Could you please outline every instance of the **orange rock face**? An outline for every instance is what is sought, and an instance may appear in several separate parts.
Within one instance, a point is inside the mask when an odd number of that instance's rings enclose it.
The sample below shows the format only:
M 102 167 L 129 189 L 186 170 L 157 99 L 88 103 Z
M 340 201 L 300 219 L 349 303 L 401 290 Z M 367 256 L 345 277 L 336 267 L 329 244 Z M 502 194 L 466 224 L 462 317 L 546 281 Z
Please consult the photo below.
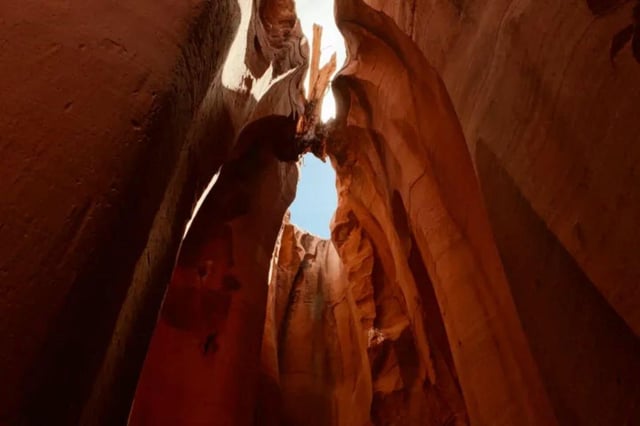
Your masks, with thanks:
M 363 425 L 368 423 L 371 400 L 371 380 L 364 338 L 355 303 L 342 261 L 331 242 L 303 232 L 289 224 L 285 224 L 281 234 L 279 248 L 273 266 L 262 351 L 263 365 L 263 402 L 256 415 L 256 424 Z M 279 400 L 269 400 L 269 393 L 278 392 Z M 273 410 L 273 404 L 278 404 L 277 410 Z
M 181 237 L 192 206 L 225 157 L 235 134 L 224 108 L 216 100 L 224 89 L 215 82 L 240 19 L 235 1 L 160 2 L 145 0 L 125 5 L 99 0 L 79 3 L 27 1 L 0 5 L 2 44 L 0 59 L 0 152 L 0 364 L 0 424 L 76 424 L 82 416 L 85 422 L 121 424 L 125 421 L 139 371 Z M 207 123 L 193 117 L 208 117 Z M 217 144 L 208 143 L 215 134 Z
M 508 30 L 495 27 L 491 8 L 476 9 L 471 2 L 449 16 L 450 7 L 433 2 L 399 3 L 386 2 L 377 7 L 390 14 L 414 41 L 415 45 L 384 16 L 355 1 L 338 2 L 337 19 L 349 46 L 349 62 L 333 85 L 339 99 L 339 117 L 327 147 L 338 176 L 339 206 L 334 219 L 332 239 L 344 270 L 332 285 L 343 288 L 356 306 L 347 320 L 320 320 L 360 335 L 359 347 L 366 347 L 367 356 L 359 358 L 356 369 L 370 383 L 370 402 L 365 408 L 352 404 L 353 413 L 368 413 L 372 424 L 619 424 L 640 421 L 640 390 L 635 379 L 640 373 L 639 341 L 630 329 L 638 304 L 632 279 L 639 271 L 624 248 L 632 241 L 606 237 L 617 249 L 586 266 L 548 222 L 547 215 L 569 214 L 567 209 L 536 211 L 530 183 L 522 186 L 506 168 L 517 168 L 522 174 L 530 165 L 570 169 L 555 185 L 550 183 L 561 169 L 528 176 L 538 182 L 535 194 L 547 197 L 565 191 L 586 202 L 571 209 L 585 217 L 590 215 L 592 188 L 571 180 L 572 169 L 599 170 L 605 180 L 614 178 L 607 168 L 583 157 L 564 161 L 542 132 L 553 132 L 561 118 L 585 109 L 556 110 L 556 118 L 540 124 L 544 128 L 511 148 L 505 138 L 501 112 L 481 118 L 476 109 L 461 117 L 462 128 L 497 136 L 465 142 L 453 108 L 473 101 L 490 113 L 505 106 L 489 101 L 481 92 L 473 74 L 451 67 L 467 65 L 466 55 L 434 56 L 434 42 L 463 47 L 464 35 L 478 37 L 467 28 L 453 25 L 438 33 L 438 26 L 457 16 L 477 13 L 485 18 L 480 38 Z M 280 397 L 272 399 L 290 425 L 310 421 L 297 411 L 330 413 L 302 398 L 324 388 L 326 398 L 337 398 L 337 387 L 307 380 L 316 369 L 299 365 L 314 335 L 305 320 L 281 329 L 283 298 L 298 284 L 303 294 L 315 294 L 313 289 L 327 287 L 327 274 L 309 272 L 294 274 L 308 248 L 298 234 L 284 228 L 280 265 L 272 281 L 268 312 L 275 306 L 276 317 L 267 317 L 263 355 L 271 394 L 280 389 Z M 486 77 L 507 104 L 519 105 L 528 98 L 539 100 L 530 108 L 549 109 L 537 86 L 525 86 L 528 74 L 521 72 L 519 85 L 504 77 L 507 68 Z M 628 279 L 624 283 L 591 283 L 588 270 L 616 267 Z M 453 87 L 467 89 L 451 102 L 443 84 L 422 54 L 433 60 Z M 519 25 L 554 12 L 525 7 L 508 22 Z M 597 30 L 600 47 L 611 38 L 616 24 L 612 21 Z M 546 152 L 530 158 L 517 154 L 532 144 L 546 144 Z M 298 366 L 297 392 L 291 394 L 287 362 Z M 348 424 L 337 415 L 312 415 L 319 424 Z M 361 401 L 367 393 L 360 381 L 346 400 Z M 523 132 L 532 124 L 514 116 L 508 123 Z M 629 130 L 621 127 L 607 137 L 621 144 Z M 564 144 L 578 149 L 579 134 L 565 134 Z M 614 285 L 630 297 L 624 301 L 610 297 Z M 626 183 L 616 187 L 625 199 L 635 192 Z M 473 58 L 480 68 L 483 59 L 496 61 L 480 50 Z M 606 48 L 598 59 L 591 51 L 583 60 L 608 60 Z M 577 98 L 565 93 L 566 100 L 575 103 L 580 96 L 597 96 L 585 90 Z M 600 79 L 609 72 L 601 68 L 587 74 Z M 282 352 L 302 354 L 283 363 Z M 629 215 L 636 207 L 627 203 L 620 214 Z M 564 18 L 579 28 L 580 15 Z M 290 261 L 292 242 L 297 242 L 295 261 Z M 515 52 L 522 39 L 508 39 Z M 629 87 L 639 88 L 635 76 L 630 76 Z M 500 58 L 508 69 L 516 59 Z M 588 122 L 593 129 L 605 125 L 597 120 Z M 321 303 L 318 297 L 309 296 L 308 303 Z M 619 16 L 628 15 L 629 9 L 619 10 Z M 502 75 L 505 87 L 496 85 Z M 618 65 L 631 63 L 624 57 Z M 356 327 L 350 317 L 359 319 Z
M 308 109 L 301 89 L 308 56 L 292 0 L 138 1 L 123 6 L 104 0 L 85 2 L 38 2 L 26 0 L 0 6 L 0 131 L 0 424 L 305 426 L 570 425 L 640 425 L 640 235 L 639 122 L 638 21 L 635 1 L 571 0 L 567 2 L 418 0 L 412 1 L 336 0 L 336 21 L 346 40 L 349 59 L 332 84 L 339 110 L 323 147 L 336 171 L 339 202 L 328 241 L 290 225 L 285 214 L 295 195 L 298 173 L 297 118 Z M 216 172 L 220 175 L 184 234 L 194 207 Z
M 237 425 L 251 423 L 259 374 L 260 352 L 267 294 L 267 279 L 273 245 L 285 211 L 295 193 L 297 170 L 295 164 L 281 163 L 268 151 L 252 149 L 240 159 L 225 165 L 220 177 L 185 239 L 159 318 L 140 379 L 129 423 L 133 425 L 170 424 L 203 424 L 215 419 L 220 424 Z
M 429 361 L 431 349 L 426 340 L 429 332 L 422 319 L 422 287 L 431 285 L 439 306 L 451 353 L 471 423 L 492 424 L 500 412 L 501 424 L 554 424 L 554 416 L 524 336 L 495 245 L 474 171 L 456 115 L 442 82 L 410 40 L 394 26 L 389 18 L 357 2 L 346 2 L 338 7 L 337 18 L 345 35 L 352 64 L 342 71 L 336 83 L 344 112 L 344 129 L 332 144 L 340 190 L 346 199 L 344 205 L 371 235 L 386 267 L 386 275 L 400 286 L 414 334 L 423 340 L 417 347 L 427 367 L 421 381 L 434 385 L 442 381 Z M 414 249 L 414 268 L 424 271 L 418 282 L 410 269 L 401 265 Z
M 635 253 L 640 252 L 638 213 L 640 209 L 637 164 L 640 154 L 634 142 L 640 130 L 634 100 L 638 99 L 640 87 L 638 66 L 629 50 L 621 51 L 613 65 L 608 54 L 612 38 L 632 20 L 634 0 L 577 0 L 551 6 L 523 1 L 496 1 L 488 7 L 481 1 L 452 2 L 417 1 L 412 11 L 405 3 L 368 0 L 371 5 L 388 13 L 413 40 L 442 76 L 455 105 L 483 188 L 491 192 L 491 172 L 501 169 L 512 179 L 518 191 L 603 296 L 636 335 L 640 335 L 640 286 L 640 274 Z
M 640 230 L 640 190 L 637 103 L 640 98 L 640 76 L 630 48 L 620 50 L 613 65 L 608 56 L 613 37 L 631 22 L 635 1 L 576 0 L 564 4 L 516 1 L 479 2 L 444 2 L 440 1 L 386 2 L 372 0 L 367 3 L 389 15 L 408 34 L 441 75 L 450 94 L 462 126 L 486 204 L 495 238 L 522 325 L 560 424 L 617 424 L 640 422 L 640 390 L 634 378 L 640 377 L 640 322 L 640 264 L 637 258 Z
M 272 146 L 278 157 L 288 156 L 279 136 L 286 140 L 292 113 L 302 109 L 301 80 L 306 59 L 299 32 L 292 29 L 292 2 L 260 2 L 269 30 L 256 18 L 253 1 L 142 1 L 124 5 L 100 0 L 82 3 L 28 1 L 0 6 L 3 46 L 0 58 L 0 130 L 0 174 L 0 361 L 0 424 L 124 424 L 166 287 L 170 279 L 185 226 L 200 195 L 221 165 L 243 156 L 250 144 L 258 147 L 250 125 L 265 117 L 281 123 L 262 127 L 275 128 L 261 143 Z M 282 213 L 294 188 L 287 185 L 290 168 L 282 166 L 266 199 L 278 211 L 271 197 L 282 196 Z M 280 220 L 274 217 L 274 241 Z M 227 60 L 232 47 L 238 54 Z M 272 247 L 263 247 L 268 256 Z

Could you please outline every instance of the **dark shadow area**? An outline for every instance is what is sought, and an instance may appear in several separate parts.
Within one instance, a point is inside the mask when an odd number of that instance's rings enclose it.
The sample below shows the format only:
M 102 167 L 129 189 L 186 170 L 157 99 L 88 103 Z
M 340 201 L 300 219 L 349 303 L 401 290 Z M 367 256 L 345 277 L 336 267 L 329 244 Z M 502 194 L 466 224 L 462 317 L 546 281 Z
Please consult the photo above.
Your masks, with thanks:
M 209 3 L 201 12 L 185 42 L 193 51 L 181 56 L 175 70 L 176 80 L 173 89 L 159 95 L 148 116 L 140 125 L 144 134 L 144 142 L 136 141 L 140 147 L 134 159 L 128 165 L 122 182 L 114 182 L 102 219 L 99 235 L 92 236 L 96 250 L 88 254 L 91 259 L 79 270 L 58 317 L 51 323 L 47 341 L 27 381 L 29 387 L 20 411 L 24 417 L 17 424 L 78 424 L 81 414 L 102 424 L 125 424 L 138 377 L 186 221 L 198 190 L 202 190 L 225 156 L 232 130 L 227 116 L 212 117 L 219 142 L 201 146 L 200 157 L 189 159 L 187 183 L 183 188 L 170 188 L 172 175 L 178 167 L 193 109 L 206 94 L 220 67 L 240 21 L 238 5 L 234 0 Z M 169 221 L 171 241 L 164 245 L 148 247 L 152 254 L 146 258 L 148 276 L 143 289 L 131 290 L 132 277 L 139 257 L 145 250 L 154 219 L 167 192 L 178 191 L 176 216 Z M 140 291 L 146 294 L 128 314 L 136 317 L 125 335 L 114 336 L 115 325 L 129 291 Z M 113 337 L 118 357 L 104 361 Z M 109 363 L 103 377 L 96 383 L 103 361 Z M 194 76 L 193 70 L 203 71 Z
M 560 424 L 565 425 L 623 425 L 640 424 L 640 343 L 636 337 L 600 294 L 563 246 L 549 230 L 523 197 L 514 183 L 484 142 L 478 141 L 476 159 L 482 188 L 497 244 L 522 324 Z

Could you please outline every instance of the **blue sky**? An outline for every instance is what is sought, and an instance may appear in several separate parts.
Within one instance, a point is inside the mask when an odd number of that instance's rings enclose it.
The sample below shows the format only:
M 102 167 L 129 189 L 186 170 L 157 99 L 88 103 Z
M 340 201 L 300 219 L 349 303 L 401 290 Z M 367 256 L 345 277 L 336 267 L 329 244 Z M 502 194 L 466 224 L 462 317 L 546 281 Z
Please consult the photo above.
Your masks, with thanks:
M 290 207 L 291 215 L 291 222 L 304 230 L 324 238 L 330 238 L 329 224 L 337 205 L 337 197 L 335 183 L 335 173 L 328 159 L 325 164 L 311 154 L 306 154 L 304 158 L 304 162 L 300 174 L 300 180 L 298 185 L 296 198 Z
M 304 163 L 301 170 L 296 198 L 290 208 L 291 214 L 291 222 L 304 230 L 324 238 L 330 238 L 329 225 L 337 204 L 337 197 L 335 185 L 335 172 L 328 161 L 323 163 L 311 154 L 306 154 L 304 158 Z M 296 7 L 303 31 L 311 44 L 312 28 L 313 23 L 317 23 L 323 26 L 323 36 L 322 40 L 320 66 L 324 65 L 330 58 L 332 53 L 336 52 L 338 69 L 342 66 L 346 56 L 344 41 L 335 24 L 333 16 L 334 0 L 296 0 Z M 325 96 L 322 108 L 322 118 L 324 122 L 335 115 L 335 101 L 332 94 L 329 90 Z

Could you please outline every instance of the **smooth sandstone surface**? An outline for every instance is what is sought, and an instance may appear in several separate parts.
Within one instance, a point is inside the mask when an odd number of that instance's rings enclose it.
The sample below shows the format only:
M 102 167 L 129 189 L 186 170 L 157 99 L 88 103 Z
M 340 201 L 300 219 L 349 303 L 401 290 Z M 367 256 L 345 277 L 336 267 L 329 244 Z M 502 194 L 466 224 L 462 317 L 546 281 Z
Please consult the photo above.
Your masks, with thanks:
M 193 204 L 217 168 L 232 141 L 232 130 L 226 125 L 224 108 L 214 106 L 210 86 L 223 62 L 238 21 L 238 8 L 234 1 L 206 2 L 140 1 L 133 4 L 116 4 L 110 1 L 68 2 L 27 1 L 0 4 L 0 29 L 2 33 L 0 117 L 0 171 L 0 224 L 0 348 L 0 421 L 39 424 L 55 419 L 62 424 L 75 424 L 83 410 L 102 417 L 102 421 L 124 421 L 151 330 L 181 236 Z M 199 114 L 209 116 L 208 125 L 216 128 L 216 145 L 202 142 L 212 136 L 195 117 Z M 128 317 L 105 359 L 120 314 Z M 108 372 L 98 378 L 101 365 L 107 365 Z M 139 303 L 124 302 L 130 298 L 141 297 Z M 135 270 L 143 278 L 133 280 Z
M 305 59 L 299 43 L 282 36 L 293 26 L 291 2 L 183 1 L 139 1 L 132 5 L 94 0 L 86 2 L 25 2 L 0 4 L 2 38 L 0 120 L 1 177 L 0 182 L 0 311 L 0 378 L 0 422 L 38 424 L 123 424 L 127 418 L 137 379 L 184 230 L 195 203 L 221 164 L 244 150 L 238 134 L 248 123 L 267 116 L 289 117 L 301 108 L 300 83 Z M 258 7 L 270 31 L 257 24 L 253 7 Z M 287 137 L 288 120 L 276 126 Z M 281 192 L 280 184 L 274 183 L 274 194 Z
M 632 0 L 571 0 L 564 2 L 449 0 L 336 0 L 336 21 L 344 35 L 350 57 L 332 85 L 338 102 L 338 119 L 330 125 L 326 151 L 336 171 L 339 202 L 328 241 L 289 225 L 286 210 L 295 196 L 297 178 L 296 117 L 305 110 L 302 88 L 308 53 L 291 0 L 142 0 L 124 5 L 104 0 L 39 2 L 26 0 L 0 5 L 0 373 L 0 424 L 264 425 L 610 425 L 640 423 L 640 192 L 637 106 L 640 95 L 640 73 L 629 43 L 610 59 L 611 39 L 634 21 Z M 184 235 L 196 204 L 215 173 L 218 178 Z
M 640 419 L 640 389 L 634 378 L 640 374 L 639 314 L 640 296 L 640 264 L 637 258 L 640 231 L 638 122 L 636 106 L 640 96 L 640 73 L 629 48 L 622 49 L 612 64 L 608 56 L 612 38 L 632 21 L 634 1 L 574 1 L 558 3 L 515 1 L 480 2 L 471 0 L 462 2 L 446 1 L 383 2 L 374 0 L 367 3 L 388 14 L 412 39 L 443 78 L 463 128 L 486 203 L 492 227 L 520 318 L 560 423 L 565 424 L 617 424 Z
M 194 424 L 249 425 L 253 422 L 260 376 L 260 354 L 267 297 L 268 272 L 275 242 L 286 210 L 294 199 L 298 174 L 297 165 L 292 161 L 280 161 L 290 156 L 295 127 L 292 116 L 301 112 L 302 78 L 306 65 L 306 47 L 291 1 L 262 2 L 240 1 L 242 17 L 231 51 L 222 71 L 222 84 L 231 89 L 227 94 L 230 121 L 244 124 L 216 182 L 183 241 L 138 384 L 129 420 L 130 425 Z M 245 53 L 240 56 L 234 47 Z
M 371 378 L 364 337 L 354 301 L 342 262 L 332 242 L 301 231 L 287 222 L 282 228 L 269 286 L 269 297 L 262 350 L 263 368 L 263 401 L 256 414 L 256 424 L 357 425 L 369 424 L 369 408 L 371 404 Z M 278 401 L 270 401 L 269 393 L 278 392 Z M 280 404 L 274 413 L 273 403 Z
M 335 161 L 339 184 L 344 173 L 347 193 L 355 206 L 355 217 L 371 214 L 387 239 L 394 221 L 407 224 L 404 237 L 405 252 L 415 245 L 431 283 L 423 281 L 414 286 L 402 274 L 397 279 L 402 289 L 411 321 L 418 325 L 421 286 L 432 285 L 441 312 L 453 360 L 471 424 L 555 424 L 555 418 L 524 335 L 498 254 L 466 144 L 454 110 L 441 80 L 409 38 L 398 29 L 388 17 L 357 1 L 337 2 L 337 22 L 345 37 L 351 62 L 342 71 L 334 84 L 344 113 L 344 131 L 328 149 Z M 426 371 L 431 384 L 438 380 L 432 368 Z M 422 347 L 422 356 L 428 359 L 428 347 Z M 392 246 L 391 256 L 399 256 L 398 250 Z M 429 334 L 418 327 L 417 335 Z
M 267 293 L 267 280 L 273 246 L 282 222 L 284 212 L 293 199 L 297 177 L 297 165 L 279 162 L 268 149 L 252 149 L 239 160 L 225 165 L 217 182 L 202 208 L 183 243 L 178 261 L 161 310 L 137 389 L 129 424 L 136 425 L 214 424 L 225 425 L 252 425 L 259 375 L 260 357 Z
M 640 159 L 637 137 L 640 131 L 636 107 L 640 94 L 640 72 L 629 48 L 622 50 L 613 64 L 608 56 L 612 38 L 632 21 L 632 9 L 637 1 L 575 0 L 557 3 L 501 0 L 492 2 L 432 0 L 401 2 L 366 0 L 372 6 L 389 14 L 412 39 L 442 76 L 453 101 L 484 190 L 490 192 L 493 184 L 487 170 L 503 169 L 527 202 L 607 301 L 625 321 L 636 335 L 640 337 L 640 271 L 637 255 L 640 250 L 640 188 L 637 164 Z M 492 155 L 482 157 L 484 151 Z

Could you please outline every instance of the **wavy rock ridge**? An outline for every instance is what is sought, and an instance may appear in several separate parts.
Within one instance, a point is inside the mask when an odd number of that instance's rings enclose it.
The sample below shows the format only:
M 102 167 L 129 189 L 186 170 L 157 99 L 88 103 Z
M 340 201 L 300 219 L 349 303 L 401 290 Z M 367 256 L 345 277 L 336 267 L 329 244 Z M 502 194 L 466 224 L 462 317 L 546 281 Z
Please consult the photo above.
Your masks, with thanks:
M 328 241 L 291 226 L 285 212 L 295 196 L 298 175 L 296 125 L 306 107 L 302 86 L 309 55 L 291 0 L 163 1 L 140 0 L 125 6 L 106 0 L 44 3 L 28 0 L 0 6 L 1 45 L 0 152 L 0 424 L 165 425 L 640 425 L 640 264 L 640 196 L 637 102 L 640 97 L 634 1 L 616 0 L 556 2 L 453 0 L 336 0 L 335 19 L 345 38 L 349 59 L 332 84 L 339 109 L 322 146 L 336 170 L 339 201 Z M 214 176 L 218 178 L 199 208 L 195 207 Z

